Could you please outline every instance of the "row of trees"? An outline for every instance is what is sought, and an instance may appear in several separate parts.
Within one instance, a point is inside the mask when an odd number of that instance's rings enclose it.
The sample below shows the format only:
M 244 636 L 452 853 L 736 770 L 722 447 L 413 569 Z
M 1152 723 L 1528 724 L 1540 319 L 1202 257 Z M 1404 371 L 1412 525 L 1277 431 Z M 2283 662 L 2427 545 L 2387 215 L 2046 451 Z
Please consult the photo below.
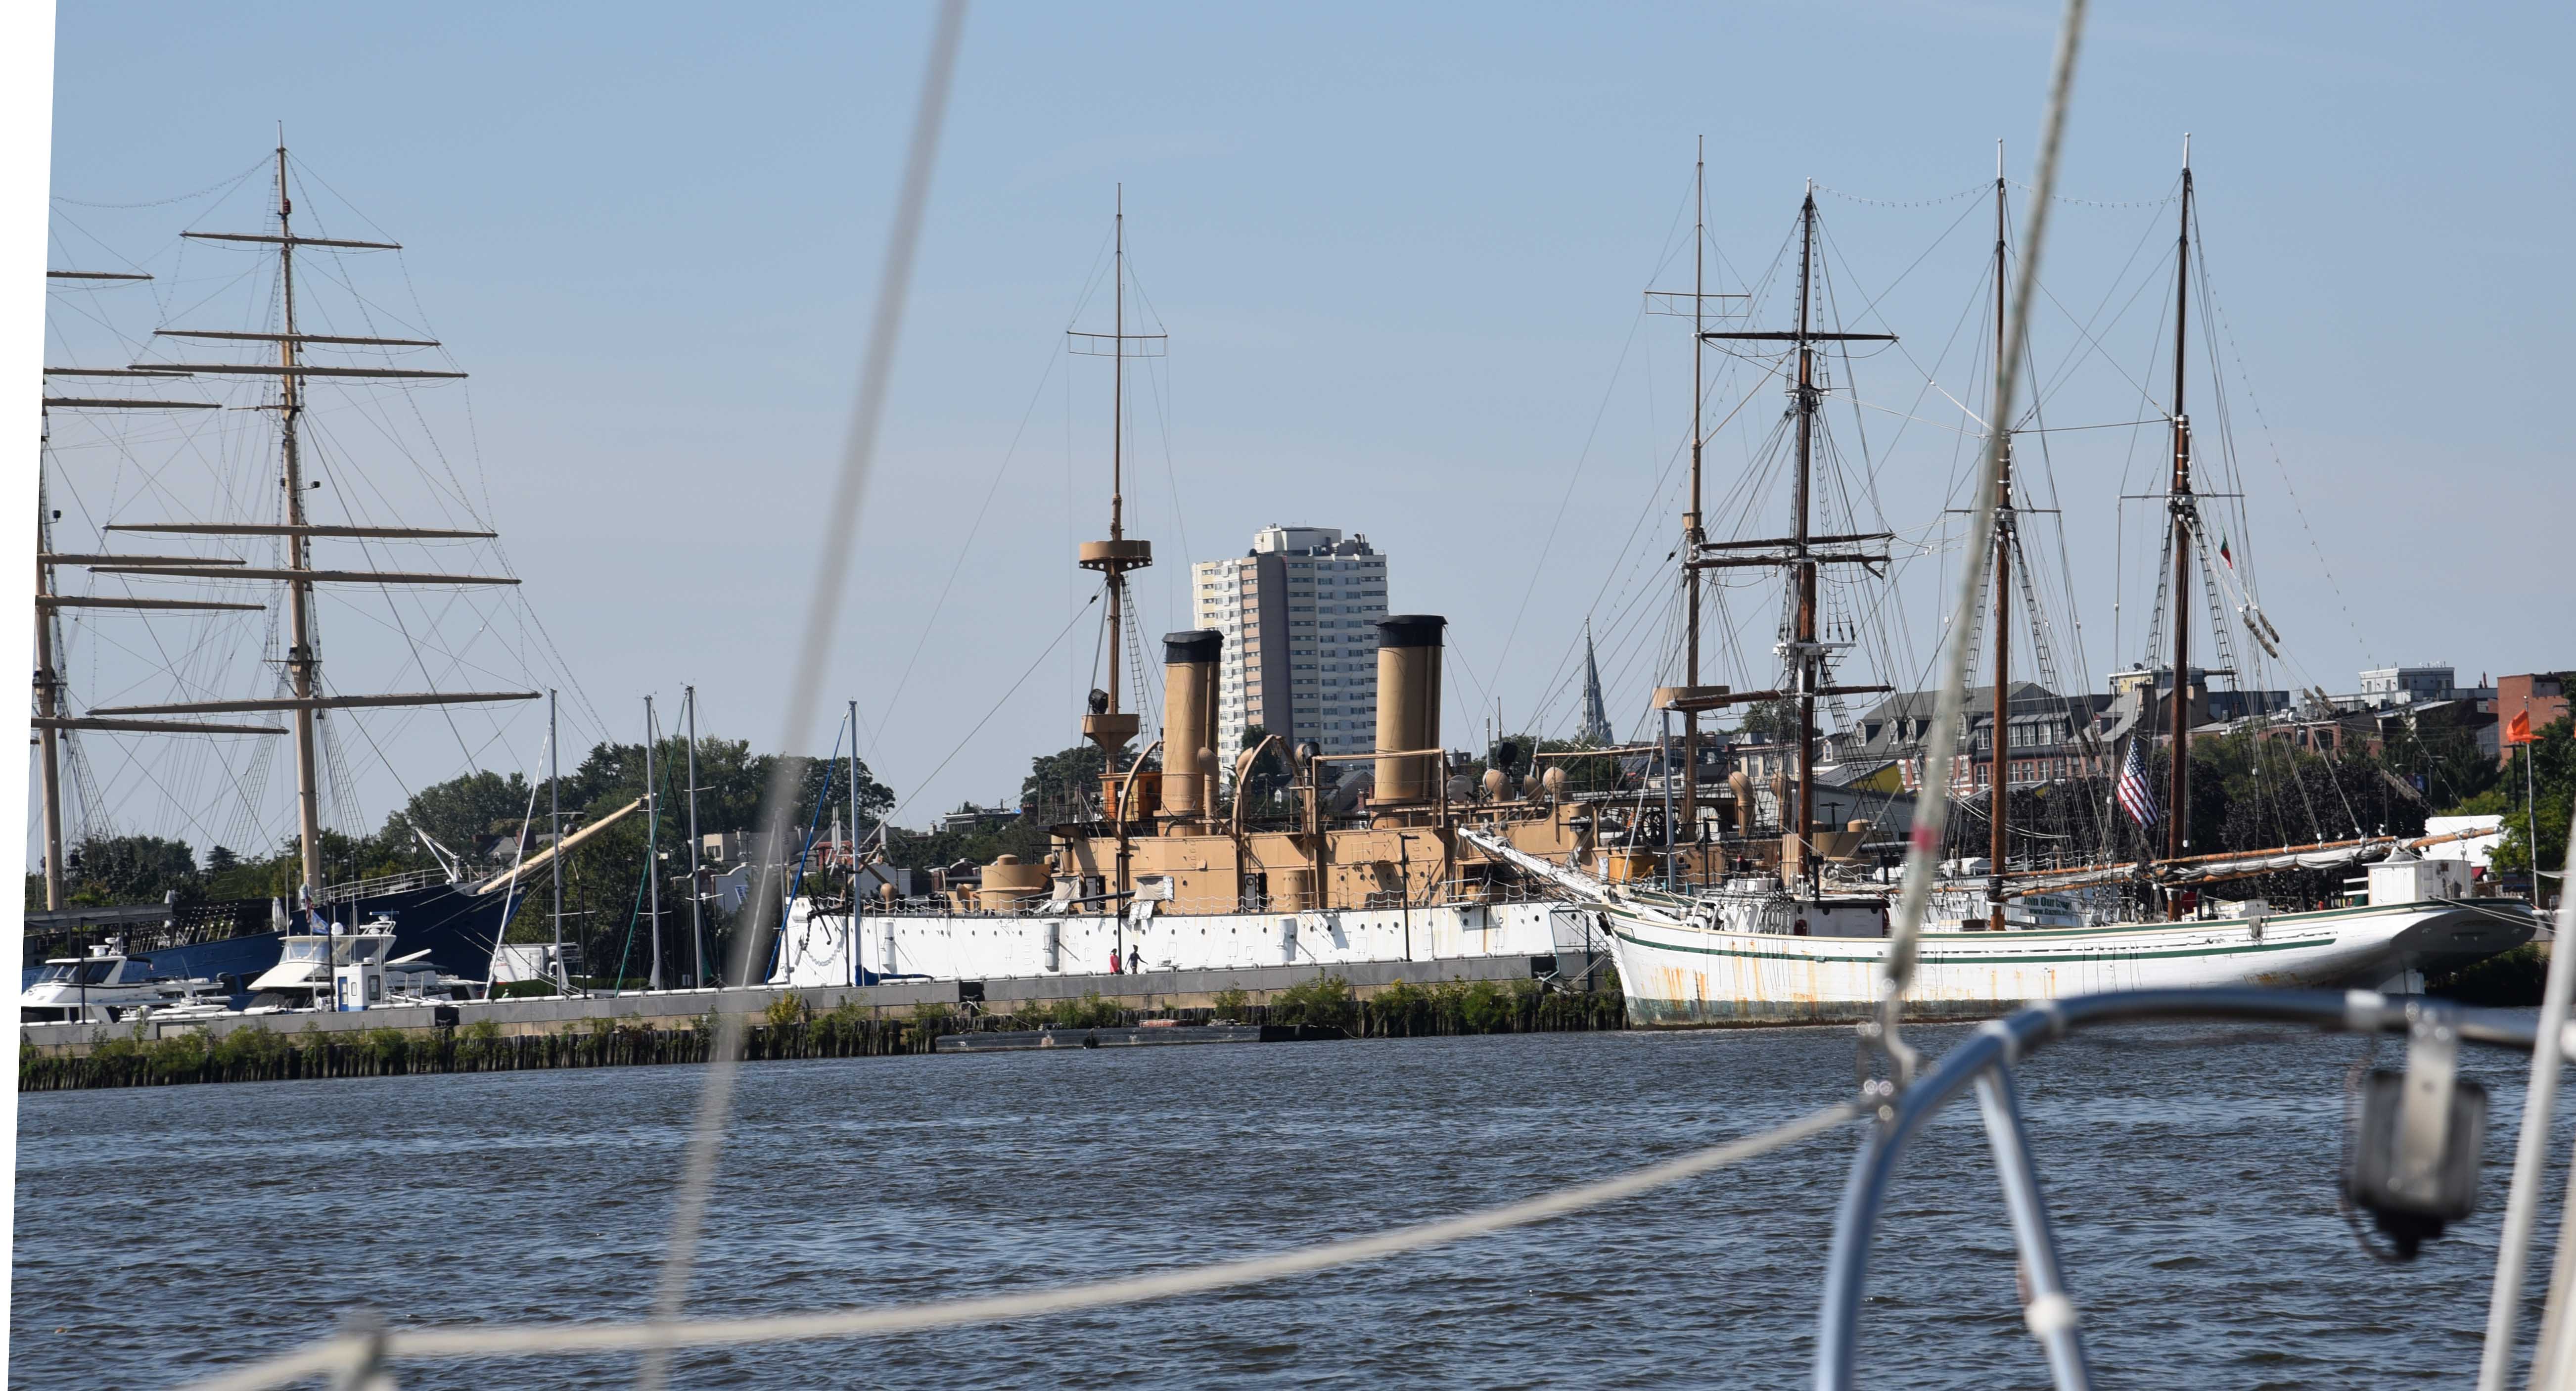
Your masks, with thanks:
M 445 867 L 444 859 L 456 860 L 469 878 L 506 870 L 517 854 L 543 845 L 550 792 L 560 806 L 568 833 L 603 818 L 646 793 L 643 744 L 607 742 L 594 747 L 554 788 L 516 773 L 475 772 L 420 789 L 369 835 L 324 831 L 321 848 L 327 877 L 335 883 Z M 181 902 L 293 896 L 302 879 L 300 846 L 292 836 L 250 852 L 216 844 L 199 860 L 192 847 L 180 840 L 134 834 L 86 838 L 66 859 L 69 898 L 77 905 L 153 902 L 175 893 Z M 666 869 L 685 866 L 687 741 L 673 737 L 654 749 L 660 825 L 639 813 L 596 835 L 566 859 L 566 913 L 599 928 L 594 937 L 623 929 L 642 883 L 648 830 L 657 831 Z M 697 744 L 697 822 L 702 833 L 749 830 L 782 757 L 752 751 L 746 741 L 703 737 Z M 849 762 L 794 758 L 799 807 L 811 809 L 829 788 L 833 806 L 848 808 Z M 857 804 L 861 819 L 884 815 L 895 798 L 860 762 Z M 42 876 L 30 874 L 26 891 L 30 911 L 43 907 Z
M 2576 814 L 2576 732 L 2562 719 L 2502 766 L 2468 751 L 2395 739 L 2376 754 L 2353 751 L 2324 756 L 2245 733 L 2195 740 L 2190 840 L 2196 854 L 2237 851 L 2362 834 L 2420 835 L 2427 814 L 2503 814 L 2507 826 L 2493 863 L 2502 871 L 2529 870 L 2535 850 L 2544 869 L 2563 863 L 2571 814 Z M 647 863 L 648 817 L 635 814 L 591 838 L 565 859 L 565 927 L 596 975 L 643 974 L 651 930 L 647 873 L 663 875 L 665 978 L 688 969 L 684 741 L 672 739 L 655 748 L 661 863 Z M 441 868 L 440 854 L 462 859 L 468 875 L 502 871 L 543 832 L 549 788 L 518 775 L 477 772 L 419 790 L 371 836 L 325 832 L 323 852 L 333 882 Z M 73 902 L 94 904 L 290 897 L 301 877 L 299 849 L 291 839 L 256 856 L 214 845 L 201 862 L 186 842 L 151 836 L 104 836 L 83 841 L 70 863 Z M 1105 756 L 1084 743 L 1034 758 L 1021 787 L 1021 814 L 953 830 L 888 831 L 884 857 L 894 865 L 922 871 L 1012 853 L 1031 863 L 1047 853 L 1049 826 L 1097 813 Z M 753 753 L 744 740 L 699 740 L 697 818 L 702 833 L 750 831 L 782 755 Z M 642 744 L 601 743 L 555 789 L 571 831 L 608 816 L 646 793 Z M 848 763 L 795 757 L 794 834 L 849 809 Z M 1246 770 L 1241 790 L 1255 823 L 1288 814 L 1291 762 L 1274 748 Z M 2066 787 L 2013 791 L 2015 823 L 2041 827 L 2066 818 L 2049 802 L 2087 794 Z M 2243 892 L 2290 898 L 2329 896 L 2338 870 L 2247 882 Z M 863 835 L 895 808 L 895 797 L 859 763 L 857 805 Z M 540 882 L 510 936 L 531 941 L 551 938 L 549 877 Z M 1580 751 L 1554 741 L 1506 741 L 1499 760 L 1516 777 L 1536 770 L 1532 752 Z M 2123 855 L 2161 854 L 2162 846 L 2116 811 L 2108 813 L 2116 850 Z M 1619 776 L 1612 758 L 1562 760 L 1574 783 Z M 1982 823 L 1953 819 L 1954 854 L 1983 854 Z M 707 951 L 720 954 L 730 925 L 711 920 Z M 41 875 L 27 877 L 29 910 L 43 906 Z M 2150 778 L 2161 789 L 2165 752 L 2157 751 Z M 2536 818 L 2524 789 L 2536 789 Z
M 645 751 L 641 742 L 598 744 L 553 787 L 517 773 L 474 772 L 421 789 L 367 836 L 323 832 L 325 874 L 334 883 L 443 868 L 454 858 L 469 878 L 507 871 L 516 856 L 542 846 L 550 794 L 560 803 L 567 834 L 602 820 L 646 794 Z M 595 977 L 641 978 L 650 968 L 649 872 L 661 873 L 665 979 L 693 971 L 687 881 L 687 741 L 674 737 L 652 751 L 660 824 L 638 812 L 589 837 L 564 859 L 565 932 Z M 67 859 L 69 898 L 78 905 L 292 898 L 302 879 L 300 848 L 292 836 L 252 853 L 216 844 L 202 858 L 182 840 L 139 834 L 86 838 Z M 1046 852 L 1046 826 L 1095 803 L 1104 756 L 1086 743 L 1035 758 L 1021 788 L 1021 804 L 1033 813 L 967 830 L 888 831 L 885 857 L 896 866 L 925 870 L 968 859 L 983 863 L 1006 851 L 1033 861 Z M 746 741 L 704 738 L 697 742 L 696 821 L 701 834 L 756 831 L 761 803 L 782 761 L 795 765 L 791 836 L 851 817 L 851 762 L 753 752 Z M 551 874 L 541 871 L 508 933 L 512 941 L 552 940 Z M 861 761 L 857 764 L 856 833 L 863 837 L 896 808 L 896 798 Z M 711 908 L 704 916 L 709 959 L 724 959 L 734 926 Z M 42 875 L 30 874 L 25 887 L 30 912 L 44 904 Z M 841 891 L 836 877 L 806 883 L 808 893 Z M 660 863 L 647 862 L 648 832 L 659 845 Z

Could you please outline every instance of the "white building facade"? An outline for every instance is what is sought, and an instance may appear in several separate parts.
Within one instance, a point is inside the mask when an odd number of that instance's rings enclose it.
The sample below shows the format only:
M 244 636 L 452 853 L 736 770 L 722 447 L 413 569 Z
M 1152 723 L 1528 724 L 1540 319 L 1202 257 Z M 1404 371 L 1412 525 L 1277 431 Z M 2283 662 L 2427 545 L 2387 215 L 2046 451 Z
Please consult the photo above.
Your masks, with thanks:
M 1292 743 L 1313 742 L 1326 754 L 1371 752 L 1374 746 L 1377 621 L 1388 615 L 1387 557 L 1372 548 L 1364 535 L 1330 528 L 1271 526 L 1258 531 L 1248 554 L 1192 566 L 1195 625 L 1224 634 L 1218 696 L 1218 754 L 1228 767 L 1244 748 L 1246 730 L 1257 726 Z
M 2405 667 L 2401 666 L 2362 671 L 2359 678 L 2361 695 L 2368 704 L 2383 705 L 2442 699 L 2447 695 L 2455 679 L 2454 669 L 2449 667 Z
M 2385 708 L 2450 700 L 2493 700 L 2497 693 L 2492 686 L 2460 687 L 2454 666 L 2400 666 L 2361 671 L 2357 704 L 2364 708 Z

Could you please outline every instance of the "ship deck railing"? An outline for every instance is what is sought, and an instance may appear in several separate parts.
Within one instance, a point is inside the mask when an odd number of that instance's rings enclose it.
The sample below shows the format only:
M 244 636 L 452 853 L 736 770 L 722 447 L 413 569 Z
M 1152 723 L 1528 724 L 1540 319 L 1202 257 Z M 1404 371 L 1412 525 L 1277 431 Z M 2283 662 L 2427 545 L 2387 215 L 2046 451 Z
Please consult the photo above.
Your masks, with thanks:
M 1427 911 L 1435 909 L 1525 905 L 1548 905 L 1572 909 L 1579 906 L 1547 888 L 1499 880 L 1448 880 L 1409 900 L 1395 890 L 1370 891 L 1355 901 L 1334 902 L 1328 909 L 1320 905 L 1293 906 L 1277 900 L 1221 897 L 1150 898 L 1157 916 L 1286 916 L 1315 911 Z M 1068 903 L 1039 899 L 1009 910 L 988 907 L 960 908 L 942 897 L 924 896 L 862 903 L 862 914 L 873 917 L 1077 918 L 1115 918 L 1125 916 L 1129 895 L 1104 895 Z M 818 902 L 815 911 L 837 916 L 847 910 L 842 902 Z
M 2420 997 L 2389 997 L 2376 992 L 2223 987 L 2109 992 L 2042 1002 L 1981 1026 L 1907 1085 L 1880 1085 L 1875 1120 L 1851 1164 L 1831 1241 L 1819 1319 L 1814 1385 L 1821 1391 L 1840 1391 L 1856 1382 L 1859 1326 L 1866 1307 L 1869 1254 L 1908 1144 L 1947 1105 L 1973 1090 L 1997 1170 L 2024 1284 L 2024 1322 L 2043 1349 L 2053 1387 L 2068 1391 L 2092 1385 L 2075 1303 L 2065 1287 L 2056 1234 L 2044 1198 L 2015 1079 L 2022 1064 L 2045 1046 L 2084 1030 L 2120 1023 L 2175 1021 L 2303 1025 L 2324 1031 L 2405 1035 L 2444 1058 L 2458 1043 L 2530 1052 L 2540 1037 L 2539 1020 L 2526 1011 L 2465 1007 Z
M 263 898 L 152 904 L 28 914 L 21 947 L 25 964 L 33 965 L 51 956 L 84 954 L 87 945 L 108 939 L 121 939 L 130 953 L 139 955 L 234 938 L 269 930 L 273 912 L 272 900 Z
M 432 868 L 415 870 L 351 881 L 326 886 L 318 896 L 320 903 L 329 904 L 415 891 L 454 882 L 444 870 Z

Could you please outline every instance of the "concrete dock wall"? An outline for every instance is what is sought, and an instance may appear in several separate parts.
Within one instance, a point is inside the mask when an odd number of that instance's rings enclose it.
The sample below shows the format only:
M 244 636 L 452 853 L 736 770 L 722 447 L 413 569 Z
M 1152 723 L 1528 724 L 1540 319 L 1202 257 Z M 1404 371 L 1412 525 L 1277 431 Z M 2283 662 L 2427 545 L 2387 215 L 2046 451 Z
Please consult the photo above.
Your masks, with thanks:
M 355 1035 L 383 1028 L 420 1033 L 490 1021 L 502 1035 L 563 1033 L 593 1028 L 610 1021 L 632 1028 L 685 1031 L 710 1014 L 764 1015 L 782 996 L 799 996 L 818 1017 L 850 1004 L 882 1018 L 906 1018 L 923 1008 L 1005 1015 L 1097 994 L 1103 1004 L 1138 1011 L 1210 1008 L 1221 991 L 1243 990 L 1256 1005 L 1272 994 L 1330 975 L 1344 980 L 1357 998 L 1367 998 L 1395 984 L 1431 985 L 1451 981 L 1522 981 L 1553 975 L 1573 980 L 1586 969 L 1583 958 L 1511 956 L 1175 971 L 1093 976 L 899 982 L 863 987 L 755 987 L 463 1002 L 450 1006 L 393 1008 L 362 1011 L 228 1016 L 206 1021 L 22 1025 L 22 1048 L 38 1056 L 82 1056 L 101 1043 L 123 1039 L 148 1041 L 193 1032 L 217 1040 L 239 1029 L 260 1029 L 286 1035 Z M 1605 957 L 1598 977 L 1609 982 Z

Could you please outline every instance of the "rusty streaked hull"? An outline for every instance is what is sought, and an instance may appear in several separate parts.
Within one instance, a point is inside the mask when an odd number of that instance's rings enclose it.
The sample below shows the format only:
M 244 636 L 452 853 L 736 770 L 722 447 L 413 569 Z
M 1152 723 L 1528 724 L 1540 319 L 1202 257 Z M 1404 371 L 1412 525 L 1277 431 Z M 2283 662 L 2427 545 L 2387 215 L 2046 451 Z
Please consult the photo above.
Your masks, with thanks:
M 1370 962 L 1559 957 L 1588 962 L 1599 944 L 1590 913 L 1544 902 L 1219 914 L 886 914 L 860 913 L 854 927 L 847 914 L 817 913 L 803 901 L 792 907 L 769 981 L 774 985 L 827 986 L 906 978 L 957 980 L 1087 977 L 1114 982 L 1131 956 L 1136 969 L 1156 971 L 1219 970 L 1288 965 L 1338 967 Z
M 2476 907 L 2430 902 L 2272 915 L 2259 921 L 2230 919 L 2072 929 L 1926 934 L 1905 1014 L 1914 1018 L 1989 1018 L 2027 1001 L 2113 990 L 2237 985 L 2294 986 L 2375 985 L 2409 970 L 2439 969 L 2483 958 L 2530 940 L 2534 924 L 2513 905 L 2485 899 Z M 1871 1013 L 1885 939 L 1806 937 L 1692 927 L 1613 907 L 1608 914 L 1608 944 L 1622 982 L 1631 1024 L 1666 1027 L 1854 1020 Z

